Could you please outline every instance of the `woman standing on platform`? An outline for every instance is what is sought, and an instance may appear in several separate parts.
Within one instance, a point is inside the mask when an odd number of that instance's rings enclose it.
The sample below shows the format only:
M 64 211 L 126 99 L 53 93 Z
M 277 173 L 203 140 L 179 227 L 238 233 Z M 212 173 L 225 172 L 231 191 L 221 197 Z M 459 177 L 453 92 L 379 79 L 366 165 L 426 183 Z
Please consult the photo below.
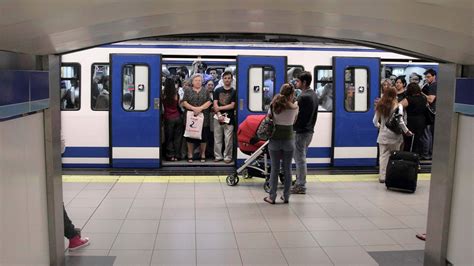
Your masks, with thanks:
M 420 140 L 424 132 L 426 126 L 425 113 L 426 109 L 427 101 L 426 97 L 422 95 L 421 90 L 418 84 L 414 83 L 410 83 L 407 87 L 407 97 L 400 102 L 406 110 L 407 116 L 407 125 L 410 131 L 414 133 L 413 147 L 412 152 L 420 154 L 422 150 L 422 144 Z M 404 151 L 411 151 L 411 138 L 405 138 L 405 144 Z
M 400 115 L 399 123 L 400 127 L 405 134 L 411 136 L 412 134 L 405 124 L 405 116 L 403 112 L 403 106 L 397 102 L 397 90 L 392 87 L 386 89 L 382 97 L 378 102 L 375 109 L 375 114 L 373 120 L 374 125 L 380 130 L 377 138 L 377 142 L 379 145 L 379 182 L 384 183 L 389 156 L 391 151 L 399 150 L 402 142 L 403 142 L 403 138 L 402 134 L 398 134 L 386 127 L 386 123 L 395 111 Z
M 192 88 L 186 89 L 185 88 L 182 106 L 188 111 L 192 111 L 196 117 L 198 114 L 203 113 L 204 117 L 203 126 L 201 135 L 201 139 L 186 138 L 187 144 L 188 160 L 189 164 L 193 162 L 193 158 L 194 144 L 200 144 L 200 154 L 201 162 L 206 162 L 206 155 L 205 157 L 207 143 L 206 142 L 210 133 L 210 112 L 209 108 L 211 105 L 211 99 L 207 90 L 208 89 L 203 88 L 202 83 L 203 78 L 201 74 L 194 74 L 190 79 L 192 84 Z
M 281 199 L 285 203 L 289 202 L 291 182 L 292 181 L 291 166 L 294 151 L 295 147 L 293 125 L 298 114 L 299 109 L 297 103 L 295 103 L 295 88 L 290 84 L 286 83 L 282 85 L 280 92 L 273 99 L 271 103 L 269 112 L 272 116 L 275 130 L 272 136 L 269 140 L 268 148 L 271 161 L 270 188 L 269 196 L 264 198 L 264 201 L 274 205 L 277 194 L 278 176 L 280 172 L 280 164 L 282 161 L 282 170 L 284 174 L 284 193 Z

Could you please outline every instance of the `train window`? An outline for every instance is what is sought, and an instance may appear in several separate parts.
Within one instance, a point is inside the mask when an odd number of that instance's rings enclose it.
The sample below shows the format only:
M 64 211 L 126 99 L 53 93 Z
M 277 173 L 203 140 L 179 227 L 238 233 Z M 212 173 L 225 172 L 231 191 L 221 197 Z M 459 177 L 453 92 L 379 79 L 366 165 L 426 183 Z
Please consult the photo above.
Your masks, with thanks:
M 81 69 L 80 64 L 76 63 L 66 63 L 61 65 L 60 93 L 61 95 L 60 106 L 61 110 L 69 111 L 74 110 L 80 110 L 80 73 Z
M 109 111 L 109 98 L 110 94 L 109 79 L 109 64 L 105 63 L 93 63 L 91 69 L 91 77 L 92 82 L 91 85 L 91 109 L 97 111 Z
M 368 110 L 368 97 L 369 95 L 368 90 L 369 90 L 368 83 L 368 70 L 365 68 L 355 67 L 351 67 L 345 69 L 345 99 L 344 104 L 346 111 L 351 112 L 364 112 Z
M 275 72 L 273 68 L 268 66 L 260 66 L 256 67 L 251 67 L 249 70 L 249 82 L 248 86 L 249 90 L 249 110 L 255 112 L 266 112 L 269 107 L 274 94 L 275 89 L 274 86 Z
M 122 92 L 122 106 L 124 110 L 129 111 L 147 111 L 149 104 L 149 67 L 145 65 L 133 65 L 125 65 L 122 70 L 122 79 L 123 83 Z
M 315 86 L 315 90 L 319 100 L 319 104 L 318 111 L 326 111 L 331 112 L 333 109 L 333 85 L 332 66 L 316 66 L 315 69 L 315 78 L 314 82 Z
M 293 86 L 296 86 L 296 80 L 300 73 L 304 71 L 304 67 L 300 65 L 289 65 L 287 68 L 287 79 L 289 83 L 293 84 Z

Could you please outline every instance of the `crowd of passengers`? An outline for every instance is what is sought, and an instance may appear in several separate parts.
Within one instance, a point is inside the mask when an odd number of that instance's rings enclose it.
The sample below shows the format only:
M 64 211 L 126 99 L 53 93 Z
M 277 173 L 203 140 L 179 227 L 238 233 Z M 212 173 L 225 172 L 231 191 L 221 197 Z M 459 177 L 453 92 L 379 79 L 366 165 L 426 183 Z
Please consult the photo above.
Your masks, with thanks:
M 411 151 L 419 154 L 422 160 L 431 160 L 433 148 L 434 124 L 434 120 L 430 119 L 429 111 L 436 112 L 437 76 L 436 70 L 429 69 L 424 73 L 426 82 L 421 88 L 420 84 L 421 76 L 413 72 L 409 77 L 410 82 L 408 85 L 404 76 L 392 76 L 388 79 L 381 80 L 381 89 L 382 97 L 376 100 L 375 113 L 373 123 L 379 130 L 377 141 L 379 145 L 379 161 L 380 171 L 379 180 L 382 184 L 385 180 L 386 167 L 391 151 L 396 150 L 400 150 Z M 399 124 L 404 134 L 396 134 L 387 127 L 385 125 L 394 112 L 398 112 L 400 117 Z
M 178 69 L 175 76 L 166 75 L 163 84 L 162 102 L 163 109 L 165 144 L 165 155 L 167 160 L 171 161 L 186 160 L 190 163 L 197 159 L 204 163 L 209 159 L 215 162 L 223 161 L 227 163 L 233 162 L 233 139 L 235 119 L 235 109 L 236 95 L 234 74 L 231 69 L 226 69 L 219 77 L 217 69 L 208 69 L 209 74 L 205 74 L 206 66 L 198 61 L 193 64 L 193 69 L 189 78 L 185 70 Z M 204 117 L 201 135 L 200 139 L 184 137 L 186 114 L 189 110 L 196 116 L 202 113 Z

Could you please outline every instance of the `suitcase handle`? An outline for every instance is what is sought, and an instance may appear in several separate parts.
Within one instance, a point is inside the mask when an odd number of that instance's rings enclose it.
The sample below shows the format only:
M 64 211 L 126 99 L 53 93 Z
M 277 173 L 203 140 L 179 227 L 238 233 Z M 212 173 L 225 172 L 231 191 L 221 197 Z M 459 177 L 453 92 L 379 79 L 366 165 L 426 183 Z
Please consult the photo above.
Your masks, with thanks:
M 416 134 L 413 134 L 412 137 L 410 149 L 410 152 L 412 152 L 414 141 L 414 135 Z

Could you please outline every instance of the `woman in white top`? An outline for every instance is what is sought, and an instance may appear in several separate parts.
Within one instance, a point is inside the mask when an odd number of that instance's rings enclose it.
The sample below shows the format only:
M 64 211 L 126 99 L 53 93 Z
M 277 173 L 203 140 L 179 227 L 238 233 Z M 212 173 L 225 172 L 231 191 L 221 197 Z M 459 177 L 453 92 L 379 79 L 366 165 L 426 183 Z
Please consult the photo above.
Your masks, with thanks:
M 376 111 L 373 120 L 374 124 L 379 130 L 377 141 L 379 145 L 379 182 L 384 184 L 385 180 L 386 170 L 390 152 L 394 150 L 400 150 L 401 143 L 403 142 L 403 138 L 402 134 L 398 134 L 386 127 L 386 123 L 394 112 L 398 111 L 401 119 L 398 120 L 400 128 L 406 136 L 413 136 L 412 132 L 407 128 L 405 122 L 406 118 L 406 114 L 404 114 L 403 107 L 397 100 L 397 90 L 392 87 L 385 89 L 383 96 L 377 104 L 375 108 Z
M 264 198 L 265 201 L 271 204 L 275 204 L 277 186 L 278 184 L 278 175 L 280 171 L 280 162 L 282 162 L 282 170 L 284 174 L 284 193 L 281 197 L 284 203 L 288 203 L 289 201 L 291 182 L 291 166 L 294 150 L 295 149 L 293 125 L 296 119 L 298 112 L 298 106 L 295 102 L 295 88 L 290 84 L 285 82 L 282 86 L 279 93 L 272 100 L 270 113 L 272 112 L 275 131 L 270 139 L 268 148 L 271 161 L 270 188 L 269 196 Z

